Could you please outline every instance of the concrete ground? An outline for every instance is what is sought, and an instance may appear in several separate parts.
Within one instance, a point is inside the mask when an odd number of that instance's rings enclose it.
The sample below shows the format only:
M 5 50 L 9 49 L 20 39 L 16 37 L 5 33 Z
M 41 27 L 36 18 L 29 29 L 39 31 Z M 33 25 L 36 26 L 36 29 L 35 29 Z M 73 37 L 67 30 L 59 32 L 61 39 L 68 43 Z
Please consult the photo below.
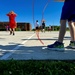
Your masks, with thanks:
M 56 51 L 48 50 L 46 46 L 55 42 L 58 38 L 58 36 L 59 32 L 57 31 L 46 32 L 44 33 L 40 32 L 40 34 L 39 34 L 41 39 L 44 43 L 44 45 L 38 40 L 35 32 L 31 31 L 16 31 L 14 37 L 13 35 L 9 35 L 9 32 L 4 31 L 0 31 L 0 60 L 8 60 L 14 58 L 12 59 L 19 60 L 75 60 L 75 49 L 64 49 L 64 51 Z M 66 47 L 68 44 L 69 46 L 70 36 L 69 32 L 66 32 L 66 34 L 64 38 L 64 46 Z

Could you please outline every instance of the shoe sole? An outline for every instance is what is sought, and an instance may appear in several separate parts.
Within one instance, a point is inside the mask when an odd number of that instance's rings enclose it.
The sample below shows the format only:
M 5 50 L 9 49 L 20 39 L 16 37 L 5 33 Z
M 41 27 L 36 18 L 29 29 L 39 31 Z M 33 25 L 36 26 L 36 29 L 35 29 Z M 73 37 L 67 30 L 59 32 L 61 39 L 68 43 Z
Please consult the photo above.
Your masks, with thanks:
M 64 51 L 66 49 L 64 48 L 47 48 L 48 50 L 57 51 Z
M 75 46 L 68 46 L 65 48 L 74 49 L 75 49 Z

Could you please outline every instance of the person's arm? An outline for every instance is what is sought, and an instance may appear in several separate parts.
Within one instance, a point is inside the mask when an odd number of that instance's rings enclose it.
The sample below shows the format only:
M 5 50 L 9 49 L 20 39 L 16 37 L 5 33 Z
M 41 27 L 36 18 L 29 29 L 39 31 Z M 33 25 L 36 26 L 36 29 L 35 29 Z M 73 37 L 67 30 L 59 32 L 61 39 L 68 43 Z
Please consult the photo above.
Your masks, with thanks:
M 5 14 L 8 16 L 9 16 L 9 14 Z
M 10 16 L 11 13 L 10 12 L 5 15 Z
M 64 2 L 66 0 L 55 0 L 53 1 L 60 2 Z

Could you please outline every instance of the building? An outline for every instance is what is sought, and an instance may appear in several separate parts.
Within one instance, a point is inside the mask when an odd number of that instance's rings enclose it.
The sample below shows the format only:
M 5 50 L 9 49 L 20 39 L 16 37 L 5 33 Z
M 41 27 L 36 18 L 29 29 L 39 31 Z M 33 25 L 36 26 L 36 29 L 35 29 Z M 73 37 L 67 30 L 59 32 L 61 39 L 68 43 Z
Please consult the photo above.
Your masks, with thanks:
M 17 26 L 16 30 L 27 31 L 31 31 L 32 29 L 31 24 L 30 23 L 18 22 L 17 21 Z M 6 30 L 6 26 L 10 23 L 8 22 L 0 22 L 0 30 L 4 30 L 2 31 Z

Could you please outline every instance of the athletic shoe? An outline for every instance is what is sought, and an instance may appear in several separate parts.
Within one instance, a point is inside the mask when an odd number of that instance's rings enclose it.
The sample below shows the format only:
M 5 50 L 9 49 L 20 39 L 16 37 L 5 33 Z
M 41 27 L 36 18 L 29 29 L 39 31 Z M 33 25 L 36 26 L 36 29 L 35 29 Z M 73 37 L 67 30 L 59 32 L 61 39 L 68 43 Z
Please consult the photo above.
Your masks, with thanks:
M 10 31 L 10 36 L 12 33 L 12 31 Z
M 70 41 L 69 47 L 71 48 L 75 48 L 75 41 Z
M 55 43 L 47 46 L 48 49 L 53 50 L 60 51 L 64 51 L 64 44 L 60 42 L 56 41 Z
M 15 35 L 15 33 L 12 34 Z

